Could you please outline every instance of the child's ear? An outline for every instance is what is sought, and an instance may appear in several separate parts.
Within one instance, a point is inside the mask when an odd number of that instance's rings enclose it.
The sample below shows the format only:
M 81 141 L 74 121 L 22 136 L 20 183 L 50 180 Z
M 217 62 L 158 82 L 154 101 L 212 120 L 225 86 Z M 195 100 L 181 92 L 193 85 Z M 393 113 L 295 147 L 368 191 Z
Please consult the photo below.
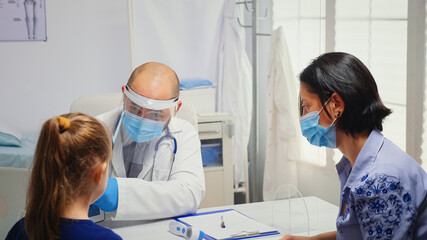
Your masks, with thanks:
M 96 184 L 100 184 L 100 183 L 102 179 L 103 175 L 107 173 L 106 170 L 107 166 L 108 166 L 106 162 L 99 164 L 95 167 L 95 168 L 93 172 L 93 180 L 94 180 Z

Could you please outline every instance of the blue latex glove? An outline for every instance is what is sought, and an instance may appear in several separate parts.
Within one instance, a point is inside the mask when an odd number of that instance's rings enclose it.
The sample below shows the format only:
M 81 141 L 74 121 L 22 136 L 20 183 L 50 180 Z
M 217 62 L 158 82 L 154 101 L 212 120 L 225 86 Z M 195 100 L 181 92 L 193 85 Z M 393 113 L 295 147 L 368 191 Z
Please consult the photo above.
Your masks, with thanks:
M 106 212 L 111 212 L 116 210 L 118 205 L 118 184 L 116 178 L 108 178 L 108 183 L 106 188 L 102 196 L 96 201 L 92 204 L 98 207 L 102 210 Z

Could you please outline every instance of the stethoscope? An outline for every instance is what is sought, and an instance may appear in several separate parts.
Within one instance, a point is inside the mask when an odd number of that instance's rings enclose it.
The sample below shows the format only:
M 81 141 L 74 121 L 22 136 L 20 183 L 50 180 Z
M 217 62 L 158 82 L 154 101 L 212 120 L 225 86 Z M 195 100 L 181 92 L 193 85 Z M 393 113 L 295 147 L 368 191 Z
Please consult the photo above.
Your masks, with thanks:
M 174 145 L 174 147 L 172 153 L 172 158 L 168 179 L 166 180 L 169 180 L 171 175 L 173 165 L 175 160 L 175 156 L 177 151 L 177 143 L 176 139 L 170 132 L 169 127 L 167 127 L 166 130 L 166 134 L 161 137 L 160 138 L 157 142 L 155 146 L 155 154 L 153 160 L 152 168 L 154 171 L 154 167 L 157 153 L 159 149 L 160 144 L 163 142 L 168 140 L 168 139 L 173 141 Z M 122 112 L 114 133 L 113 136 L 113 148 L 119 132 L 123 119 L 125 111 Z
M 172 162 L 174 161 L 176 152 L 177 152 L 177 143 L 176 139 L 170 132 L 169 127 L 167 127 L 166 130 L 166 135 L 162 136 L 157 142 L 155 146 L 155 150 L 157 153 L 160 143 L 163 141 L 168 139 L 168 138 L 172 140 L 174 143 L 173 157 Z
M 163 141 L 167 141 L 168 139 L 172 140 L 174 144 L 174 148 L 172 154 L 172 160 L 169 172 L 168 179 L 166 180 L 169 180 L 171 175 L 173 165 L 175 160 L 175 156 L 177 151 L 177 143 L 176 139 L 170 132 L 169 127 L 167 127 L 166 130 L 166 134 L 160 138 L 157 142 L 155 146 L 155 154 L 153 160 L 152 168 L 154 171 L 155 160 L 156 162 L 156 156 L 161 142 Z

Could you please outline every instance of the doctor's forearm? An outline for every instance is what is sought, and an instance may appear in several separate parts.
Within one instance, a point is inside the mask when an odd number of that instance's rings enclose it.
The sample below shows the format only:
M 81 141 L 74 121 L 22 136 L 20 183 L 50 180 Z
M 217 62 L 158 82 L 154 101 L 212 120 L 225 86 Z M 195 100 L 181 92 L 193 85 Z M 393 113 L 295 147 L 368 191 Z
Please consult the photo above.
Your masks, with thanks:
M 148 182 L 140 179 L 118 178 L 119 188 L 119 199 L 118 208 L 114 220 L 147 220 L 172 217 L 192 213 L 197 210 L 201 198 L 203 189 L 183 181 L 168 181 Z

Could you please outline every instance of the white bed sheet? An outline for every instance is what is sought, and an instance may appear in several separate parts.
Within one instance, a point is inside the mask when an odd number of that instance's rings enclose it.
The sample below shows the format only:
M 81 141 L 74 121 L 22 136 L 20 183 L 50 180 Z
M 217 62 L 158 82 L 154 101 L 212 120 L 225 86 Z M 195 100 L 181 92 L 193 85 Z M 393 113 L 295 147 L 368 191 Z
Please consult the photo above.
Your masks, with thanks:
M 27 168 L 31 168 L 32 166 L 35 149 L 38 138 L 38 133 L 31 133 L 27 134 L 23 134 L 22 139 L 22 147 L 0 146 L 0 166 L 4 167 Z

